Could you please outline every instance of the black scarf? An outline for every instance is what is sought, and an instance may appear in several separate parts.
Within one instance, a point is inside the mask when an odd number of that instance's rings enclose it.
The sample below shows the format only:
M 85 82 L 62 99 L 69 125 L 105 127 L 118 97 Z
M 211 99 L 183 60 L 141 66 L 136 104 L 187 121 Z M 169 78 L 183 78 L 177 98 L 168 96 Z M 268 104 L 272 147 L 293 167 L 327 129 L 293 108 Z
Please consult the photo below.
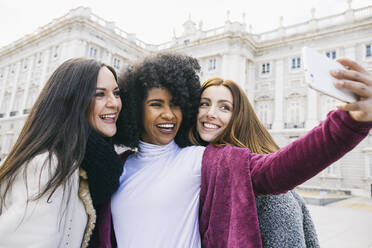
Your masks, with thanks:
M 123 164 L 119 156 L 116 152 L 113 145 L 109 141 L 109 140 L 103 137 L 93 130 L 92 130 L 88 138 L 85 154 L 82 165 L 82 167 L 87 173 L 90 193 L 92 198 L 93 204 L 96 209 L 109 201 L 112 195 L 118 188 L 120 184 L 119 180 L 123 170 Z

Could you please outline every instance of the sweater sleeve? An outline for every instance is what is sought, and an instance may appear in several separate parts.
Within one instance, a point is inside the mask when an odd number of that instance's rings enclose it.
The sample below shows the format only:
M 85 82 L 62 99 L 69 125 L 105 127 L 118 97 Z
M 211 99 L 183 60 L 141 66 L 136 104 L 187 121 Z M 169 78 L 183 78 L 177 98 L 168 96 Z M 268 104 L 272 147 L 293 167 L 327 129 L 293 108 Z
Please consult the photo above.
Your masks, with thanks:
M 304 182 L 312 177 L 340 158 L 346 153 L 354 148 L 368 133 L 372 126 L 372 122 L 358 122 L 351 118 L 347 112 L 339 110 L 330 112 L 325 120 L 302 137 L 272 154 L 251 154 L 249 163 L 251 170 L 253 186 L 256 194 L 276 194 L 285 192 Z
M 298 204 L 301 209 L 303 218 L 303 230 L 306 246 L 306 247 L 311 248 L 319 248 L 319 242 L 315 227 L 309 211 L 307 207 L 305 202 L 300 195 L 298 195 L 294 190 L 290 191 L 290 192 L 297 201 Z
M 44 187 L 49 180 L 55 169 L 56 163 L 52 160 L 51 167 L 47 161 L 47 153 L 37 156 L 28 163 L 26 168 L 21 170 L 15 179 L 14 183 L 5 200 L 5 206 L 0 216 L 0 247 L 10 247 L 14 248 L 27 247 L 43 248 L 56 247 L 61 237 L 61 232 L 58 228 L 61 217 L 61 211 L 63 194 L 60 186 L 50 199 L 48 199 L 49 193 L 37 200 L 29 200 L 36 196 Z

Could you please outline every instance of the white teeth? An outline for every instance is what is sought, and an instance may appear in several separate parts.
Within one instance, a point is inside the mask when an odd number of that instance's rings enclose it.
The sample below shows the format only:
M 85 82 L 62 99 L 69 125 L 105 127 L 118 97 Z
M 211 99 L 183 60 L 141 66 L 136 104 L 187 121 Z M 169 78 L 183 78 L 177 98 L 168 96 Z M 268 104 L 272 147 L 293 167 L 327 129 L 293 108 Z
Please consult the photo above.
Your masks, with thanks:
M 217 129 L 218 127 L 218 126 L 213 124 L 207 123 L 203 123 L 204 126 L 211 129 Z
M 114 118 L 117 116 L 114 114 L 102 114 L 104 115 L 100 115 L 100 118 L 104 119 L 109 118 L 113 119 Z
M 158 124 L 157 127 L 162 128 L 166 128 L 171 129 L 169 128 L 174 128 L 175 125 L 173 124 Z

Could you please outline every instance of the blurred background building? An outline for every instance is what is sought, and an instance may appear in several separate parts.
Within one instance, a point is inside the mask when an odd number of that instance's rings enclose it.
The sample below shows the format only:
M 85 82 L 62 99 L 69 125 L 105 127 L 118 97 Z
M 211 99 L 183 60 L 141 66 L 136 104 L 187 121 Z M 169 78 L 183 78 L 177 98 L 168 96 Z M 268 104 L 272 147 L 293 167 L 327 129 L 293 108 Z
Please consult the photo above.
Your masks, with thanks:
M 305 22 L 283 27 L 283 18 L 279 19 L 278 27 L 274 30 L 262 33 L 253 33 L 251 26 L 246 24 L 244 14 L 240 21 L 232 21 L 228 12 L 223 26 L 204 31 L 202 22 L 196 23 L 190 18 L 183 25 L 184 31 L 181 36 L 174 35 L 173 39 L 160 45 L 148 44 L 136 38 L 136 35 L 123 31 L 112 22 L 107 21 L 92 13 L 91 8 L 81 7 L 70 10 L 67 14 L 41 27 L 34 32 L 0 49 L 0 159 L 4 159 L 20 132 L 26 117 L 45 82 L 58 65 L 71 57 L 91 57 L 111 65 L 119 71 L 132 61 L 158 51 L 174 51 L 188 54 L 197 58 L 202 68 L 200 74 L 201 81 L 211 77 L 218 76 L 238 82 L 246 92 L 260 119 L 281 147 L 301 136 L 324 119 L 329 110 L 335 108 L 337 101 L 308 88 L 304 80 L 302 65 L 301 50 L 303 46 L 309 46 L 331 58 L 347 57 L 356 60 L 372 73 L 372 5 L 358 9 L 353 9 L 349 0 L 349 7 L 342 13 L 321 18 L 315 18 L 315 9 L 311 10 L 312 18 Z M 314 178 L 305 183 L 304 186 L 337 189 L 358 189 L 371 190 L 372 178 L 372 134 L 350 153 Z

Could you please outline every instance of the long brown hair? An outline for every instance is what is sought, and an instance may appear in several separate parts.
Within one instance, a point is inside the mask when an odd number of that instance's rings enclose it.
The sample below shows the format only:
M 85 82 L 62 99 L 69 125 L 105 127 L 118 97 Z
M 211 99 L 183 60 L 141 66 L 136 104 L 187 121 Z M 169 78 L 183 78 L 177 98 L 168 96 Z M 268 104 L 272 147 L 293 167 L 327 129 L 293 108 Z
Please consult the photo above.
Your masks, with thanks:
M 231 118 L 225 130 L 220 134 L 216 138 L 212 143 L 216 145 L 230 145 L 244 148 L 248 148 L 254 153 L 271 153 L 277 151 L 279 148 L 272 137 L 259 120 L 252 107 L 244 91 L 240 88 L 238 84 L 231 80 L 227 80 L 217 77 L 209 79 L 202 84 L 201 89 L 202 92 L 209 87 L 214 86 L 223 86 L 230 90 L 233 98 L 233 109 Z M 192 143 L 196 145 L 207 145 L 200 137 L 196 129 L 196 125 L 194 125 L 189 134 L 189 137 Z
M 84 157 L 87 140 L 91 129 L 87 117 L 90 112 L 93 98 L 96 88 L 98 74 L 101 67 L 106 66 L 113 74 L 116 80 L 116 74 L 114 69 L 95 60 L 91 59 L 76 58 L 68 60 L 60 65 L 49 78 L 32 108 L 28 117 L 17 140 L 0 169 L 0 185 L 5 189 L 1 191 L 0 200 L 0 215 L 5 202 L 5 198 L 21 168 L 26 168 L 29 161 L 41 153 L 48 152 L 49 158 L 43 166 L 48 166 L 54 155 L 58 160 L 55 172 L 35 199 L 42 197 L 45 193 L 50 193 L 49 199 L 59 186 L 63 185 L 64 193 L 66 183 L 69 177 L 80 165 Z M 25 179 L 27 170 L 23 169 L 23 173 Z

